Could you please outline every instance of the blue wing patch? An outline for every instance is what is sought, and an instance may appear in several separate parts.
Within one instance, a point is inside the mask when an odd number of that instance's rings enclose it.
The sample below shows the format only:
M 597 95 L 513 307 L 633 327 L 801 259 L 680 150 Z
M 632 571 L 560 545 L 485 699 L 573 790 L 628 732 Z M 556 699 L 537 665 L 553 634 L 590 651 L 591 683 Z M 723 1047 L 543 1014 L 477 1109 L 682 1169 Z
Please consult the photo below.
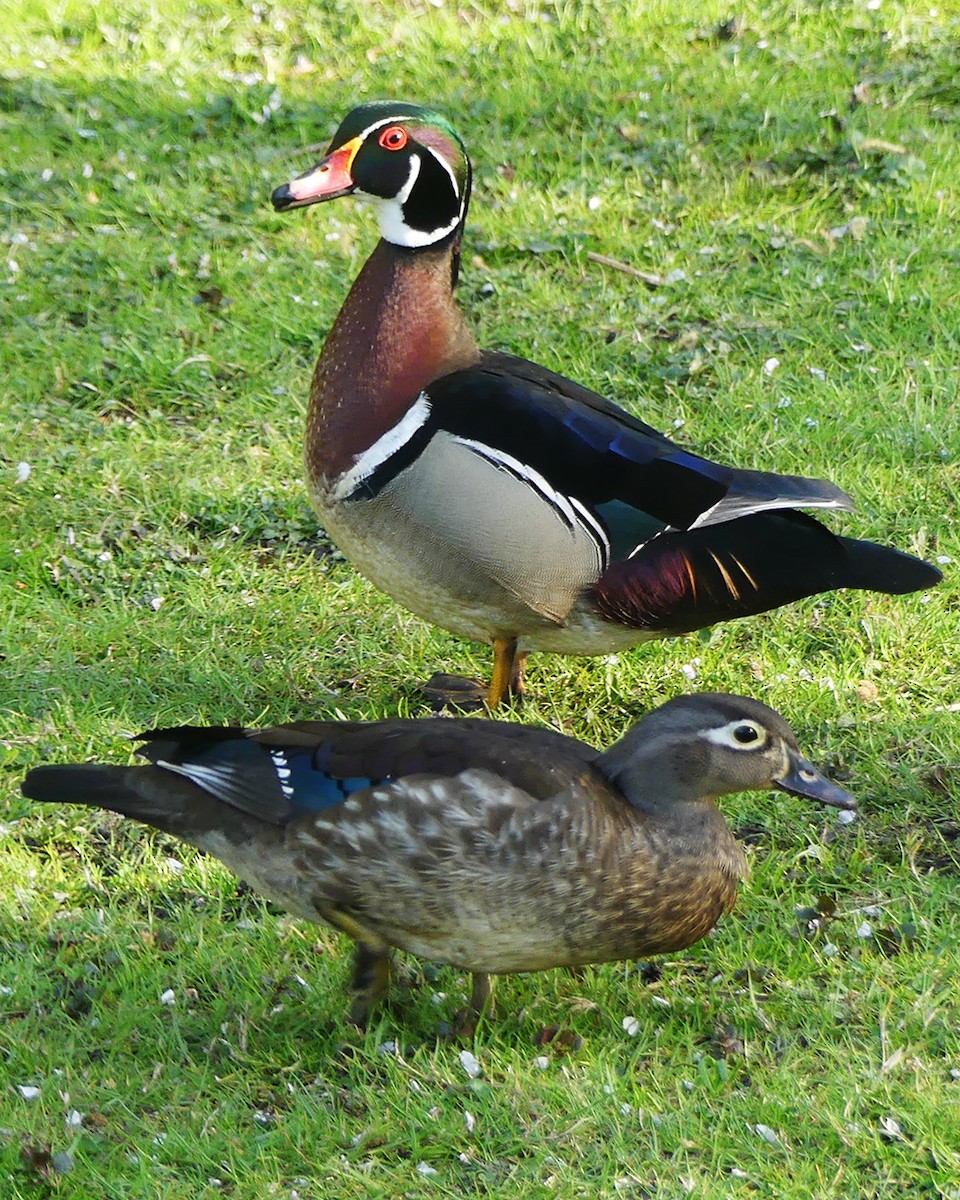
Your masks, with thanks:
M 313 748 L 264 745 L 244 736 L 213 738 L 205 744 L 182 744 L 153 759 L 157 766 L 186 778 L 204 791 L 234 808 L 256 817 L 282 822 L 301 812 L 318 812 L 340 804 L 353 793 L 370 787 L 383 780 L 368 777 L 354 776 L 341 778 L 329 768 L 330 746 Z

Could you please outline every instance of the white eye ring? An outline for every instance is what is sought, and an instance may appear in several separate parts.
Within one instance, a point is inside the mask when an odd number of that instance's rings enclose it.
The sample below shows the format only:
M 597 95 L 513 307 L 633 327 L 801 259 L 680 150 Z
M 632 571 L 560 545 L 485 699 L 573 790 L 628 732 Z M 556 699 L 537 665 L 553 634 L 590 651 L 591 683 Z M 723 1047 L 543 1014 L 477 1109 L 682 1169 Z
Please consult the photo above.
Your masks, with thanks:
M 768 735 L 766 729 L 756 721 L 746 718 L 740 718 L 720 727 L 705 731 L 703 736 L 709 741 L 733 750 L 749 752 L 764 748 L 768 743 Z

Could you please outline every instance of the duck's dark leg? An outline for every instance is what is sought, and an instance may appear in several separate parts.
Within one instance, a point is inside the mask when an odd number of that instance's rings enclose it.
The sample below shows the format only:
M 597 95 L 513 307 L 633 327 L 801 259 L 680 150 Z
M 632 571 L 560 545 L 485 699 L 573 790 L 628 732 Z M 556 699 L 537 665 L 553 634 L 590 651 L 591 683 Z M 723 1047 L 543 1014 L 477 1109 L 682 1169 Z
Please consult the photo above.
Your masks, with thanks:
M 519 689 L 518 694 L 522 693 L 524 656 L 518 665 L 517 638 L 495 638 L 493 642 L 494 656 L 494 669 L 487 697 L 487 706 L 491 711 L 508 700 L 516 684 Z
M 493 676 L 488 687 L 476 680 L 437 672 L 422 686 L 434 709 L 453 708 L 463 711 L 492 710 L 512 699 L 521 703 L 524 689 L 524 674 L 527 652 L 517 652 L 517 638 L 498 638 L 493 640 L 494 658 Z
M 391 946 L 374 932 L 366 928 L 347 912 L 331 906 L 317 904 L 317 914 L 336 928 L 350 936 L 356 943 L 353 975 L 350 989 L 352 997 L 348 1018 L 355 1026 L 364 1027 L 368 1021 L 371 1009 L 386 989 L 390 975 Z
M 439 672 L 435 672 L 421 687 L 435 712 L 448 708 L 466 712 L 478 711 L 484 708 L 487 700 L 488 689 L 480 680 Z
M 471 995 L 470 1008 L 478 1015 L 483 1014 L 492 1017 L 495 1009 L 492 983 L 489 975 L 482 972 L 474 972 L 472 978 L 473 982 Z
M 349 1021 L 362 1028 L 366 1026 L 372 1008 L 384 992 L 388 984 L 390 976 L 390 952 L 389 947 L 373 945 L 369 943 L 357 943 L 351 989 L 352 1000 L 349 1011 Z
M 522 703 L 525 690 L 525 670 L 528 657 L 528 651 L 516 651 L 510 681 L 510 693 L 516 702 Z
M 472 1038 L 475 1032 L 477 1020 L 480 1016 L 493 1017 L 495 1013 L 492 982 L 488 973 L 474 972 L 472 976 L 472 988 L 470 1001 L 468 1005 L 458 1010 L 454 1016 L 452 1026 L 452 1035 L 457 1038 Z

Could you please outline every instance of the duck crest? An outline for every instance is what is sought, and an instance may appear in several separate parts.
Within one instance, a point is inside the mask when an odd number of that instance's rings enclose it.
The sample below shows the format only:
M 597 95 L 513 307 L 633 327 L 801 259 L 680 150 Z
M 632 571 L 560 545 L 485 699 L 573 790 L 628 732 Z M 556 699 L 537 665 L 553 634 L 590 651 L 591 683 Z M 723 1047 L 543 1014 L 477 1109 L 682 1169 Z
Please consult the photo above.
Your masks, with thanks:
M 306 472 L 312 491 L 327 494 L 367 451 L 375 454 L 378 441 L 395 431 L 433 379 L 478 362 L 479 350 L 453 297 L 453 285 L 459 249 L 459 233 L 437 247 L 412 252 L 381 240 L 358 276 L 327 338 L 313 376 L 305 448 Z M 398 445 L 403 441 L 403 429 L 397 431 Z

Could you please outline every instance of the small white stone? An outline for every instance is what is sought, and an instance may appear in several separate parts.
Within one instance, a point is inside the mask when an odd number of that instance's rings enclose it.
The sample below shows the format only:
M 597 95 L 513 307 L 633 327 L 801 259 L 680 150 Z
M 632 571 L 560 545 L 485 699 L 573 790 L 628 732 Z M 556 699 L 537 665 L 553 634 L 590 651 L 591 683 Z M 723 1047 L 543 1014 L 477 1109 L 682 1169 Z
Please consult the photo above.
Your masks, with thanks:
M 78 1128 L 82 1126 L 83 1120 L 83 1114 L 77 1110 L 72 1109 L 65 1115 L 65 1122 L 68 1127 L 73 1128 Z
M 172 1006 L 176 1004 L 176 992 L 172 989 L 167 989 L 160 995 L 160 1004 L 167 1006 Z
M 837 814 L 837 820 L 840 825 L 849 825 L 855 822 L 857 818 L 857 813 L 852 810 L 839 810 Z
M 41 1091 L 39 1087 L 28 1085 L 18 1085 L 18 1090 L 22 1098 L 27 1101 L 33 1101 L 40 1097 Z
M 24 484 L 29 478 L 31 473 L 31 467 L 29 463 L 22 461 L 17 464 L 17 471 L 16 484 Z
M 596 196 L 591 196 L 588 201 L 588 209 L 591 211 L 596 211 L 601 207 L 602 201 L 600 197 Z
M 777 1134 L 771 1127 L 761 1123 L 754 1127 L 755 1131 L 760 1137 L 771 1145 L 777 1145 L 779 1141 Z
M 780 360 L 775 357 L 770 357 L 764 362 L 762 370 L 765 375 L 770 376 L 780 367 Z
M 534 1065 L 540 1070 L 548 1070 L 550 1063 L 548 1056 L 539 1056 L 534 1059 Z
M 468 1050 L 462 1050 L 459 1054 L 459 1060 L 464 1070 L 470 1078 L 476 1078 L 481 1075 L 482 1069 L 478 1060 L 474 1054 Z
M 631 1038 L 638 1034 L 640 1028 L 640 1024 L 638 1020 L 635 1016 L 630 1015 L 623 1018 L 621 1023 L 624 1030 Z
M 836 957 L 839 953 L 839 948 L 834 944 L 829 942 L 825 942 L 822 948 L 822 952 L 825 957 Z
M 870 922 L 864 921 L 857 927 L 857 936 L 862 939 L 866 939 L 871 937 L 873 933 L 873 927 Z
M 807 368 L 810 375 L 821 381 L 826 379 L 826 371 L 821 368 L 811 366 Z
M 150 608 L 154 611 L 158 611 L 164 602 L 164 598 L 159 596 L 154 596 L 149 599 L 148 603 Z
M 474 1115 L 470 1111 L 464 1110 L 464 1120 L 466 1131 L 469 1133 L 473 1133 L 476 1126 L 476 1120 Z
M 438 1176 L 438 1171 L 433 1167 L 424 1161 L 422 1161 L 417 1164 L 416 1169 L 419 1174 L 423 1176 L 429 1177 Z

